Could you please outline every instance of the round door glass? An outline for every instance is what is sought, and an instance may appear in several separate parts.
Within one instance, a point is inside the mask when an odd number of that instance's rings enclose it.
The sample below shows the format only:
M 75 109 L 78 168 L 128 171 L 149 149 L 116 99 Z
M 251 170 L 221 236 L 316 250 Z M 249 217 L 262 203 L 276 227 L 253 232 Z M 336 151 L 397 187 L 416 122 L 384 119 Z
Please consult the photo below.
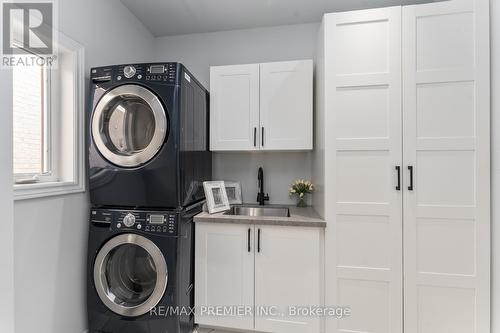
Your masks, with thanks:
M 168 279 L 167 265 L 163 254 L 157 246 L 150 240 L 142 236 L 134 234 L 121 234 L 111 239 L 105 243 L 97 255 L 94 266 L 94 283 L 99 297 L 106 306 L 116 313 L 124 316 L 133 317 L 143 315 L 160 302 L 165 292 Z
M 115 154 L 128 156 L 137 154 L 141 152 L 150 145 L 152 139 L 156 128 L 154 114 L 150 106 L 142 99 L 136 96 L 118 96 L 109 103 L 104 109 L 101 116 L 101 126 L 100 133 L 104 143 L 109 150 Z
M 102 155 L 108 160 L 115 164 L 126 167 L 134 167 L 145 163 L 155 156 L 165 140 L 167 129 L 167 117 L 164 109 L 158 97 L 149 90 L 141 86 L 129 84 L 117 87 L 106 93 L 97 104 L 92 119 L 92 136 L 95 144 Z
M 107 283 L 107 295 L 114 295 L 114 303 L 128 307 L 137 306 L 143 304 L 154 292 L 157 281 L 157 270 L 152 256 L 143 248 L 134 244 L 125 244 L 117 247 L 109 253 L 105 263 L 105 276 Z

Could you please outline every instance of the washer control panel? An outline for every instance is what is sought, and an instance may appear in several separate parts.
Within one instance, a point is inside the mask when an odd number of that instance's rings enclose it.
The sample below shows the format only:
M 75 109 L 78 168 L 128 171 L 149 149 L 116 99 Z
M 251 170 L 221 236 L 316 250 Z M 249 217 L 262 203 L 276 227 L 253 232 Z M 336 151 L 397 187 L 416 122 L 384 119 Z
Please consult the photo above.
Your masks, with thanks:
M 135 230 L 148 233 L 160 234 L 168 236 L 177 236 L 178 231 L 177 224 L 177 215 L 175 212 L 157 211 L 125 210 L 95 209 L 91 209 L 91 223 L 98 225 L 106 225 L 112 230 Z
M 172 85 L 178 83 L 178 76 L 181 71 L 178 63 L 154 63 L 150 64 L 129 64 L 114 66 L 91 68 L 91 81 L 96 84 L 112 81 L 119 83 L 142 82 L 147 82 Z M 186 73 L 185 76 L 189 77 Z

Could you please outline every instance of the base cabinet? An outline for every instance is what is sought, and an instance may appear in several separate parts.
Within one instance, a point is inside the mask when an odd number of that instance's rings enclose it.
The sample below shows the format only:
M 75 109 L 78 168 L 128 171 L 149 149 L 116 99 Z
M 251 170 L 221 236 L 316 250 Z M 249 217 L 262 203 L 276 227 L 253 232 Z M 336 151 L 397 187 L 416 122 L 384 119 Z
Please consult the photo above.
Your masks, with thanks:
M 290 333 L 320 333 L 321 321 L 320 317 L 295 315 L 300 309 L 318 306 L 322 306 L 322 229 L 312 228 L 260 225 L 241 225 L 206 222 L 197 222 L 196 227 L 195 288 L 195 305 L 198 310 L 211 308 L 228 311 L 232 307 L 240 307 L 239 312 L 246 308 L 252 310 L 249 314 L 224 316 L 213 313 L 196 313 L 195 322 L 202 326 L 263 332 Z
M 195 304 L 199 311 L 196 316 L 197 324 L 247 330 L 252 330 L 254 326 L 254 320 L 252 316 L 216 316 L 209 312 L 210 309 L 223 308 L 229 308 L 235 306 L 253 306 L 254 300 L 254 260 L 253 245 L 249 250 L 249 242 L 253 242 L 253 225 L 234 225 L 210 223 L 196 223 L 195 264 Z
M 286 228 L 279 226 L 256 226 L 257 239 L 260 232 L 260 245 L 255 256 L 255 306 L 259 309 L 270 309 L 274 307 L 285 316 L 277 316 L 261 314 L 255 317 L 255 327 L 256 331 L 284 333 L 320 332 L 320 322 L 318 318 L 306 316 L 302 317 L 295 315 L 297 309 L 320 305 L 321 294 L 321 271 L 319 246 L 321 242 L 319 230 L 310 228 Z

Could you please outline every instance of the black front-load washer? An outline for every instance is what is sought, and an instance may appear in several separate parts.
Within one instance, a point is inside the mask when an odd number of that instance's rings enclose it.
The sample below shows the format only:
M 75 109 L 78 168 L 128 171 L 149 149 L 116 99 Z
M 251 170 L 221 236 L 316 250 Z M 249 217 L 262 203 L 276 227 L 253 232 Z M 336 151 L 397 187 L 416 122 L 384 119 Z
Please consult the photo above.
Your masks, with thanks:
M 193 331 L 194 319 L 191 311 L 194 302 L 193 287 L 194 273 L 191 259 L 193 251 L 193 216 L 201 211 L 201 205 L 196 205 L 185 210 L 167 210 L 158 211 L 109 209 L 91 209 L 90 230 L 88 243 L 87 302 L 89 333 L 189 333 Z
M 174 208 L 185 207 L 204 198 L 202 182 L 211 179 L 212 164 L 209 143 L 208 92 L 181 63 L 155 63 L 108 66 L 91 69 L 90 110 L 88 114 L 89 134 L 89 177 L 90 199 L 93 206 L 156 208 Z

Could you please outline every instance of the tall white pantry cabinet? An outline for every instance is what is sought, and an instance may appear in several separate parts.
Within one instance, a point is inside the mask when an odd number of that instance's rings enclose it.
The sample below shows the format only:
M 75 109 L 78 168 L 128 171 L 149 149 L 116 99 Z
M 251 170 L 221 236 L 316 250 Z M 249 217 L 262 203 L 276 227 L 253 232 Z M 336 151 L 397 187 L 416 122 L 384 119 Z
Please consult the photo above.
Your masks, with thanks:
M 325 332 L 401 333 L 490 333 L 490 237 L 489 4 L 487 0 L 457 0 L 420 5 L 326 14 L 320 29 L 316 73 L 316 161 L 325 161 L 315 172 L 315 180 L 323 190 L 315 198 L 327 221 L 325 239 L 326 305 L 351 306 L 352 317 L 341 320 L 327 319 Z

